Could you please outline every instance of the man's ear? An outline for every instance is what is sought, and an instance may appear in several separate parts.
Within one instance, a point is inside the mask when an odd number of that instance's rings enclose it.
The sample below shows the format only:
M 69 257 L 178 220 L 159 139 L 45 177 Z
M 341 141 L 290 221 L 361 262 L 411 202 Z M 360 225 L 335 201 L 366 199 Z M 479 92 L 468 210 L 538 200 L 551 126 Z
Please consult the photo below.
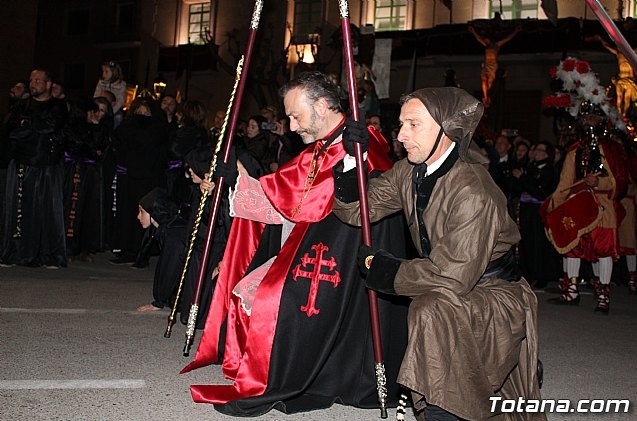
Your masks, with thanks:
M 322 116 L 321 117 L 325 116 L 325 115 L 329 109 L 329 106 L 325 98 L 320 98 L 316 100 L 314 104 L 314 108 L 318 115 Z

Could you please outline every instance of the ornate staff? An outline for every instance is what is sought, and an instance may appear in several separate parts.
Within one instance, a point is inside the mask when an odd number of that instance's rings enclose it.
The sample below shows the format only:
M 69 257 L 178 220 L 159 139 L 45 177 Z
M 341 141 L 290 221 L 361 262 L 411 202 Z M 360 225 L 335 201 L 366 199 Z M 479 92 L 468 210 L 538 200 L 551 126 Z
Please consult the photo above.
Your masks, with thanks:
M 168 319 L 168 322 L 164 337 L 169 338 L 176 319 L 175 316 L 183 288 L 183 284 L 187 271 L 199 228 L 206 201 L 209 194 L 207 190 L 202 193 L 192 232 L 190 238 L 189 245 L 180 278 L 173 307 Z M 236 72 L 235 81 L 220 134 L 217 140 L 215 150 L 210 165 L 209 174 L 212 174 L 216 165 L 216 160 L 225 134 L 228 121 L 237 88 L 238 83 L 241 77 L 244 60 L 244 56 L 242 56 L 237 65 Z M 190 317 L 189 322 L 187 328 L 190 328 Z M 193 332 L 195 325 L 193 321 Z
M 631 66 L 633 71 L 637 73 L 637 55 L 608 14 L 604 8 L 600 3 L 599 0 L 586 0 L 586 2 L 602 25 L 607 33 L 621 52 L 626 58 Z
M 383 356 L 377 296 L 376 292 L 368 289 L 368 297 L 369 303 L 376 377 L 378 398 L 381 411 L 381 418 L 387 418 L 386 400 L 387 395 L 385 369 Z M 348 0 L 339 0 L 339 5 L 343 38 L 344 58 L 346 67 L 350 107 L 353 119 L 360 121 L 355 74 L 348 5 Z M 366 178 L 362 148 L 360 144 L 355 143 L 355 153 L 361 220 L 363 242 L 366 246 L 371 247 L 371 232 L 368 203 L 366 193 Z
M 209 221 L 207 234 L 200 264 L 197 283 L 194 293 L 186 331 L 186 338 L 183 353 L 184 356 L 188 356 L 193 340 L 197 315 L 203 283 L 206 273 L 206 268 L 209 256 L 216 223 L 218 216 L 222 191 L 225 184 L 225 177 L 218 177 L 212 204 L 212 210 Z M 230 154 L 233 138 L 238 120 L 240 107 L 246 82 L 246 77 L 239 77 L 234 106 L 230 117 L 229 134 L 225 146 L 223 158 L 223 162 L 227 163 Z M 256 0 L 250 26 L 250 31 L 245 53 L 243 68 L 248 69 L 263 5 L 263 0 Z M 214 170 L 214 165 L 210 167 Z

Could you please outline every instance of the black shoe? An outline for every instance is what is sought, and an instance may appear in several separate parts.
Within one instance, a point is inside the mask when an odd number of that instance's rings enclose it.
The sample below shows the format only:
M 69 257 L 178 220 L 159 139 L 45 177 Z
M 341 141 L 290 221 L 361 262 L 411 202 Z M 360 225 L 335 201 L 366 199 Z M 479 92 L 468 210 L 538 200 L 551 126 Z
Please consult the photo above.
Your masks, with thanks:
M 186 325 L 188 324 L 189 314 L 187 313 L 180 313 L 180 321 L 182 325 Z
M 597 304 L 594 310 L 595 313 L 600 313 L 606 315 L 610 314 L 609 313 L 609 309 L 610 305 L 608 298 L 599 297 L 598 300 Z
M 109 260 L 109 263 L 115 265 L 120 265 L 131 264 L 135 262 L 134 258 L 129 257 L 125 256 L 121 256 Z
M 610 314 L 609 313 L 609 307 L 607 306 L 600 306 L 599 304 L 595 307 L 594 312 L 596 313 L 600 313 L 606 315 Z

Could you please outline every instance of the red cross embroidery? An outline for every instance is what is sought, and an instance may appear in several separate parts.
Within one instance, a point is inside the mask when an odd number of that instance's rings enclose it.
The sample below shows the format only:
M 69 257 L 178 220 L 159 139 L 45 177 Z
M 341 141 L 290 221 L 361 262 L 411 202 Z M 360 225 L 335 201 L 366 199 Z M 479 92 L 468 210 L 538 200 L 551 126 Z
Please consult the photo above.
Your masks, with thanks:
M 305 312 L 308 317 L 321 313 L 315 306 L 319 283 L 321 281 L 331 282 L 335 289 L 341 280 L 339 271 L 333 271 L 337 264 L 333 256 L 328 260 L 324 259 L 324 253 L 330 249 L 322 243 L 319 243 L 310 247 L 315 251 L 316 257 L 311 257 L 306 252 L 301 259 L 301 263 L 297 265 L 293 270 L 293 278 L 296 282 L 298 278 L 309 278 L 311 282 L 310 287 L 307 304 L 300 307 L 301 311 Z M 321 267 L 327 267 L 330 273 L 321 273 Z M 313 265 L 312 269 L 307 268 L 308 265 Z

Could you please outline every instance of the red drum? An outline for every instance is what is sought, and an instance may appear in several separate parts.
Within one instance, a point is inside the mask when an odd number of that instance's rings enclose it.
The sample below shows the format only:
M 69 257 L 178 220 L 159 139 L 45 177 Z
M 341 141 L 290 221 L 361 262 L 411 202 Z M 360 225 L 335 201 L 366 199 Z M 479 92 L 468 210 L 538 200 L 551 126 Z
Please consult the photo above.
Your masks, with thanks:
M 598 224 L 601 217 L 601 208 L 599 202 L 593 193 L 589 190 L 582 190 L 570 196 L 565 202 L 550 211 L 548 211 L 552 198 L 549 197 L 540 207 L 540 212 L 548 238 L 558 252 L 564 254 L 576 247 L 581 236 L 592 231 Z

